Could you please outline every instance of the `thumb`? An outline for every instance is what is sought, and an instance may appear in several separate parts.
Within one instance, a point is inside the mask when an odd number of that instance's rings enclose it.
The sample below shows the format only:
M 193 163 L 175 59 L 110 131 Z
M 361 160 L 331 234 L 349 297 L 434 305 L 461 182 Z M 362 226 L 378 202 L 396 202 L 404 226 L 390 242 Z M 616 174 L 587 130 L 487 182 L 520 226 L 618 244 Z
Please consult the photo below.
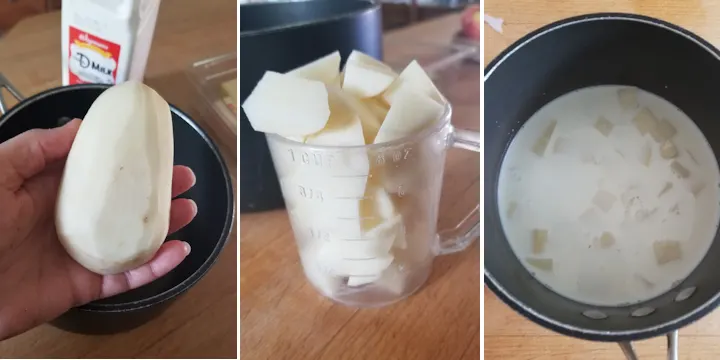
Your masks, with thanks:
M 0 145 L 0 184 L 10 189 L 15 190 L 21 187 L 24 181 L 43 171 L 48 164 L 65 158 L 69 152 L 80 125 L 80 121 L 76 119 L 59 128 L 51 129 L 34 129 L 23 133 L 5 142 Z

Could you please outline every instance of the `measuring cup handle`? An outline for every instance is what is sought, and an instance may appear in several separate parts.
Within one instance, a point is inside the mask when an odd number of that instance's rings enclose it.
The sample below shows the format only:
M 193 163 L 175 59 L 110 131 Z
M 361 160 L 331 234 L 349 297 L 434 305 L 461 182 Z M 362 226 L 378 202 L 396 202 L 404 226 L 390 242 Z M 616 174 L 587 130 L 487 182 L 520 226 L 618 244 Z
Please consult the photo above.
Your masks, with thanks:
M 0 89 L 5 88 L 16 100 L 20 101 L 24 99 L 24 98 L 20 93 L 14 86 L 12 83 L 10 83 L 4 75 L 0 73 Z M 3 96 L 0 91 L 0 116 L 6 113 L 8 109 Z
M 438 248 L 436 252 L 439 255 L 446 255 L 464 250 L 470 246 L 480 235 L 480 227 L 479 202 L 472 211 L 452 229 L 441 230 L 438 234 Z M 449 146 L 465 149 L 479 153 L 481 149 L 480 132 L 453 128 L 450 134 L 449 142 Z
M 667 334 L 667 360 L 678 360 L 678 331 L 676 330 Z M 631 342 L 620 342 L 619 345 L 625 355 L 627 360 L 638 360 L 637 354 L 635 352 Z

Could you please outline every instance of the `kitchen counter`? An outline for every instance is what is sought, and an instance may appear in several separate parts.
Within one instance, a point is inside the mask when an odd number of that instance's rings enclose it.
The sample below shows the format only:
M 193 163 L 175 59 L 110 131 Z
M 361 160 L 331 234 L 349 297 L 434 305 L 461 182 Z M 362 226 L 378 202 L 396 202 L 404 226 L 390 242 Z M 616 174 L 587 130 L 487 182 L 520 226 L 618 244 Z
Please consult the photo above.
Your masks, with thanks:
M 485 0 L 485 14 L 504 19 L 502 35 L 485 24 L 485 65 L 504 49 L 525 34 L 551 22 L 580 14 L 598 12 L 623 12 L 638 13 L 655 17 L 680 25 L 701 36 L 716 46 L 720 46 L 720 3 L 708 1 L 610 0 L 547 1 L 539 5 L 536 1 L 528 0 L 505 1 L 501 0 Z M 559 335 L 534 324 L 509 308 L 485 288 L 485 358 L 489 360 L 541 359 L 554 360 L 576 359 L 581 360 L 615 360 L 624 358 L 617 344 L 584 341 Z M 716 311 L 699 321 L 681 330 L 679 342 L 679 355 L 681 359 L 716 359 L 720 353 L 720 312 Z M 635 343 L 639 359 L 665 359 L 666 338 L 661 337 Z
M 306 281 L 301 267 L 295 242 L 285 209 L 263 213 L 243 214 L 241 218 L 241 356 L 243 360 L 281 359 L 286 360 L 325 359 L 440 360 L 479 359 L 480 328 L 479 319 L 480 262 L 478 242 L 464 252 L 437 258 L 429 281 L 419 292 L 405 300 L 384 308 L 374 309 L 356 309 L 336 304 L 324 298 Z M 451 227 L 476 205 L 479 197 L 479 154 L 452 148 L 448 153 L 440 211 L 439 229 Z M 418 54 L 424 47 L 412 45 L 419 41 L 433 43 L 448 44 L 459 27 L 460 15 L 451 15 L 385 34 L 385 60 L 392 63 Z M 449 96 L 455 108 L 453 122 L 456 126 L 479 130 L 479 95 L 480 63 L 456 82 Z
M 174 357 L 195 358 L 235 358 L 237 350 L 237 260 L 237 233 L 234 228 L 227 245 L 214 266 L 203 279 L 168 308 L 161 316 L 138 328 L 123 334 L 104 336 L 88 336 L 73 334 L 45 325 L 0 343 L 0 358 L 170 358 Z M 193 62 L 236 50 L 236 3 L 228 0 L 197 1 L 193 0 L 175 0 L 162 2 L 146 74 L 146 81 L 168 100 L 189 114 L 205 128 L 209 118 L 201 116 L 203 106 L 184 72 Z M 28 96 L 61 84 L 60 45 L 60 14 L 56 12 L 33 17 L 22 21 L 0 40 L 0 70 L 24 95 Z M 235 157 L 236 137 L 213 136 L 222 148 L 228 149 L 223 152 L 234 179 L 236 172 Z

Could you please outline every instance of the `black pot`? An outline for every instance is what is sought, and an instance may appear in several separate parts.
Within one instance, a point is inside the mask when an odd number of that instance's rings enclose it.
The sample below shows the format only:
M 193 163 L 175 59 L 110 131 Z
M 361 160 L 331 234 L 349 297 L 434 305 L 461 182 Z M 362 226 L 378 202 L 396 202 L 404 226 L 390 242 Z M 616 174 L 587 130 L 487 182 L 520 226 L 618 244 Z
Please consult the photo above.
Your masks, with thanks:
M 295 2 L 277 2 L 249 4 L 240 6 L 240 104 L 249 95 L 265 72 L 269 70 L 283 73 L 339 50 L 344 61 L 352 50 L 358 50 L 378 59 L 382 59 L 382 21 L 380 5 L 368 0 L 311 0 Z M 264 134 L 253 130 L 243 111 L 241 111 L 240 128 L 240 212 L 262 211 L 281 208 L 285 205 Z
M 231 177 L 217 147 L 204 131 L 182 111 L 171 105 L 174 137 L 174 143 L 183 145 L 174 147 L 174 164 L 190 166 L 197 176 L 196 186 L 181 196 L 195 200 L 198 207 L 198 215 L 190 224 L 172 235 L 172 239 L 180 239 L 189 242 L 193 250 L 178 267 L 158 280 L 135 290 L 73 309 L 54 321 L 53 325 L 70 331 L 91 334 L 104 334 L 125 331 L 141 325 L 159 314 L 175 298 L 186 291 L 204 276 L 217 259 L 228 239 L 234 219 L 234 204 Z M 28 130 L 36 128 L 52 128 L 62 125 L 73 118 L 83 118 L 93 102 L 108 86 L 98 84 L 66 86 L 45 91 L 22 101 L 4 114 L 0 119 L 0 143 Z M 15 96 L 21 97 L 0 75 L 0 88 L 6 86 Z
M 707 138 L 717 156 L 720 146 L 715 136 L 720 133 L 720 124 L 717 120 L 720 108 L 717 96 L 720 91 L 720 52 L 706 41 L 682 28 L 653 18 L 626 14 L 594 14 L 562 20 L 534 31 L 513 44 L 489 64 L 485 70 L 485 194 L 485 219 L 484 238 L 486 283 L 504 302 L 529 319 L 556 332 L 589 340 L 622 342 L 626 353 L 632 352 L 628 341 L 643 339 L 670 333 L 671 347 L 674 348 L 675 331 L 707 314 L 718 306 L 720 299 L 720 274 L 716 271 L 720 255 L 720 241 L 715 240 L 705 258 L 689 276 L 671 291 L 639 304 L 622 307 L 595 307 L 572 301 L 551 291 L 535 280 L 519 261 L 509 246 L 500 222 L 497 200 L 498 177 L 505 151 L 521 126 L 539 109 L 559 96 L 580 88 L 598 85 L 632 85 L 660 96 L 678 107 L 694 121 Z M 650 315 L 638 317 L 629 314 L 642 306 L 656 309 Z M 598 320 L 587 315 L 588 310 L 598 310 L 607 317 Z M 683 291 L 691 297 L 680 301 L 675 298 Z

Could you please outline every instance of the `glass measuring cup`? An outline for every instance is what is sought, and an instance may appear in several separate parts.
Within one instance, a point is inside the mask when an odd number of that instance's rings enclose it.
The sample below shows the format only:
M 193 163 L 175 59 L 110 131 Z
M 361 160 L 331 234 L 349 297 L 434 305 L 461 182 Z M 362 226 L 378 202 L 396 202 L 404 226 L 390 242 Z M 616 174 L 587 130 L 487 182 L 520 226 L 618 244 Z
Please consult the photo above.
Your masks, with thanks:
M 356 307 L 383 306 L 405 298 L 421 287 L 430 275 L 433 257 L 464 250 L 479 236 L 479 205 L 452 230 L 437 233 L 436 227 L 445 160 L 448 148 L 455 147 L 480 152 L 480 137 L 478 132 L 456 129 L 450 123 L 452 110 L 448 104 L 436 125 L 412 136 L 381 144 L 346 147 L 308 145 L 267 133 L 268 143 L 280 183 L 306 277 L 317 290 L 334 301 Z

